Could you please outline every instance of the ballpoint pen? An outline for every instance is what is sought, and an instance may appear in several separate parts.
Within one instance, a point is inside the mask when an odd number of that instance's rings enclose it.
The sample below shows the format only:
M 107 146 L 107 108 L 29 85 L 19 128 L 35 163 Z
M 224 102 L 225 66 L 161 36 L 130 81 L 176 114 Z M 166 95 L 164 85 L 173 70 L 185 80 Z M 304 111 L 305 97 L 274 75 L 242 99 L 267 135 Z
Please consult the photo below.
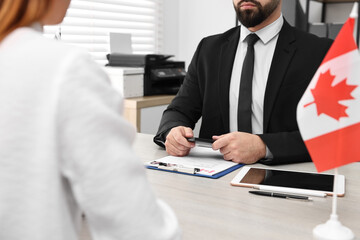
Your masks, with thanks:
M 197 138 L 193 137 L 191 138 L 187 138 L 188 141 L 191 142 L 195 143 L 196 146 L 203 147 L 212 148 L 212 143 L 213 145 L 214 140 L 210 139 Z
M 292 199 L 304 200 L 308 201 L 312 201 L 312 199 L 307 196 L 303 196 L 290 194 L 286 194 L 273 192 L 257 191 L 249 191 L 249 193 L 262 196 L 275 197 L 279 198 Z
M 302 195 L 320 197 L 326 197 L 327 195 L 326 193 L 322 192 L 312 191 L 308 191 L 304 192 L 304 190 L 293 188 L 282 189 L 278 188 L 275 189 L 274 187 L 270 186 L 254 186 L 253 188 L 261 191 L 274 192 L 276 192 L 286 194 Z

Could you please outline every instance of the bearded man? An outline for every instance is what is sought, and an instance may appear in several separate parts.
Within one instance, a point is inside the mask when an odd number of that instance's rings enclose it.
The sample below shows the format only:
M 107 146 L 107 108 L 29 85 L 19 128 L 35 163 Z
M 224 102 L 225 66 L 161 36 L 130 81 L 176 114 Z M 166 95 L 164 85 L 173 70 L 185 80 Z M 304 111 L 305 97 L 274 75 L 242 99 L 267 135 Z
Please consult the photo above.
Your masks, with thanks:
M 164 112 L 157 134 L 154 138 L 154 142 L 161 146 L 165 147 L 168 154 L 176 156 L 186 156 L 195 144 L 186 140 L 194 135 L 192 129 L 201 116 L 202 118 L 199 138 L 213 139 L 212 149 L 221 151 L 225 160 L 229 160 L 240 163 L 249 164 L 258 162 L 269 165 L 300 162 L 311 160 L 299 133 L 296 117 L 296 110 L 297 104 L 333 41 L 303 32 L 289 25 L 283 17 L 281 12 L 282 0 L 233 0 L 235 10 L 241 25 L 223 33 L 205 38 L 200 42 L 189 66 L 187 75 L 182 86 L 177 95 Z

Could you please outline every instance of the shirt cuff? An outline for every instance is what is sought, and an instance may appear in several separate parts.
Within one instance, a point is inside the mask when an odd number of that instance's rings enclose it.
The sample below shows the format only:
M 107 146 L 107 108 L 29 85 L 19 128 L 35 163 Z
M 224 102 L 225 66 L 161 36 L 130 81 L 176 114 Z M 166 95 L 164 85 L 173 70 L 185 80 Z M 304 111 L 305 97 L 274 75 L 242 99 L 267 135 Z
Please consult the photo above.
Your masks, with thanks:
M 266 147 L 266 152 L 265 159 L 273 159 L 273 155 L 267 146 Z

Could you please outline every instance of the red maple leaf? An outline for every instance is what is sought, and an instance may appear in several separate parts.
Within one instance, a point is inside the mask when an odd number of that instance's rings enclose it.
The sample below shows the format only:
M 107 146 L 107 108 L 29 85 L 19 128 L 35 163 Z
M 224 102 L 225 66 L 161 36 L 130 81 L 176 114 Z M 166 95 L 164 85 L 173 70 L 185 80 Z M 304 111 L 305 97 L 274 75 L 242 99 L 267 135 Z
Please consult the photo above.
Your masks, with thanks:
M 314 98 L 314 101 L 303 106 L 306 107 L 314 103 L 316 104 L 318 116 L 323 113 L 337 120 L 338 120 L 342 117 L 348 117 L 346 110 L 348 107 L 343 105 L 339 103 L 339 101 L 346 100 L 355 99 L 351 96 L 351 92 L 358 86 L 356 85 L 350 85 L 346 84 L 346 78 L 336 85 L 332 86 L 333 81 L 335 78 L 335 76 L 331 74 L 329 69 L 326 73 L 320 75 L 319 79 L 314 89 L 310 89 Z

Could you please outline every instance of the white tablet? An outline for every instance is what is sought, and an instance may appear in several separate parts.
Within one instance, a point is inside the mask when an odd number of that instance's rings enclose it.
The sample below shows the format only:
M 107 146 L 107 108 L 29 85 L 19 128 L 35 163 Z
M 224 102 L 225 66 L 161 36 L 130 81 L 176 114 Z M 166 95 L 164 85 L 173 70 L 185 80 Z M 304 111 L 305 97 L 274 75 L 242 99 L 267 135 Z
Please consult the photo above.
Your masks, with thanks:
M 333 195 L 334 174 L 322 174 L 318 173 L 294 171 L 274 169 L 256 168 L 254 167 L 244 166 L 231 182 L 231 185 L 258 189 L 268 191 L 299 194 L 311 196 L 316 196 L 323 197 L 327 195 Z M 338 175 L 337 182 L 337 195 L 341 197 L 345 195 L 345 177 L 342 175 Z

